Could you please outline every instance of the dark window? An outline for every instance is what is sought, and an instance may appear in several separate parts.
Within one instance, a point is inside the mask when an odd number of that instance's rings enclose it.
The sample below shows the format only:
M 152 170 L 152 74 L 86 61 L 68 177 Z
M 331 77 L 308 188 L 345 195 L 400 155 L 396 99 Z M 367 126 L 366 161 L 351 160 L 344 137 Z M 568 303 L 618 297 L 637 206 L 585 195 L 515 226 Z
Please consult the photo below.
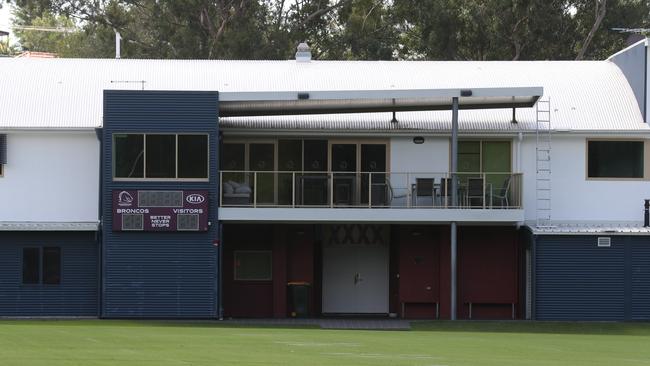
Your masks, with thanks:
M 327 140 L 304 140 L 304 171 L 327 171 L 328 167 L 327 154 L 328 144 Z
M 43 284 L 60 284 L 61 280 L 61 251 L 59 247 L 43 247 Z
M 115 177 L 120 178 L 144 178 L 144 135 L 128 134 L 118 134 L 114 136 L 114 141 Z
M 644 141 L 588 141 L 588 178 L 643 178 L 644 174 Z
M 222 148 L 221 165 L 221 170 L 232 171 L 241 171 L 245 170 L 245 149 L 246 147 L 244 143 L 224 143 Z
M 4 176 L 3 175 L 3 165 L 7 163 L 7 138 L 5 134 L 0 134 L 0 177 Z
M 237 251 L 234 253 L 235 267 L 235 272 L 234 274 L 235 280 L 272 280 L 272 251 Z
M 22 284 L 38 284 L 40 281 L 40 248 L 23 248 L 23 263 Z
M 208 178 L 208 135 L 178 135 L 178 178 Z
M 7 135 L 5 134 L 0 134 L 0 165 L 8 163 L 7 162 Z
M 38 284 L 57 285 L 61 283 L 61 251 L 60 247 L 45 247 L 41 248 L 23 248 L 23 275 L 22 284 Z
M 146 178 L 176 178 L 176 135 L 146 135 Z

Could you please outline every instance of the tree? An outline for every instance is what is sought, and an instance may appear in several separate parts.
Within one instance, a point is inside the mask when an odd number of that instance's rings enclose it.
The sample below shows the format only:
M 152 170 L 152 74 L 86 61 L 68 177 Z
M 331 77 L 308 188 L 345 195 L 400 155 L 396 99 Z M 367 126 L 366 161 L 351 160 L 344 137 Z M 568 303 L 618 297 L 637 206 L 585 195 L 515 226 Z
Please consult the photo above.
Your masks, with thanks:
M 71 0 L 12 0 L 18 10 L 17 24 L 71 24 L 81 30 L 73 34 L 54 36 L 37 36 L 24 32 L 19 36 L 22 43 L 35 45 L 71 57 L 112 57 L 114 50 L 114 32 L 119 31 L 123 38 L 122 55 L 127 58 L 282 59 L 292 58 L 298 43 L 308 41 L 315 59 L 359 59 L 376 60 L 399 59 L 468 60 L 601 59 L 621 48 L 628 36 L 608 30 L 613 27 L 648 27 L 650 23 L 650 0 Z

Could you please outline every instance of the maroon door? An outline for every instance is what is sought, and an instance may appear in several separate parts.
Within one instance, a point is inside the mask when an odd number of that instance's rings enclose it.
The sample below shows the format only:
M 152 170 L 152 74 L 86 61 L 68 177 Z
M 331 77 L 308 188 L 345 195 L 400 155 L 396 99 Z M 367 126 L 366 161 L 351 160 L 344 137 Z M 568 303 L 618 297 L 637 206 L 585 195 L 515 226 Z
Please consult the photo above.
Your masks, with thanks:
M 402 237 L 400 244 L 399 274 L 400 316 L 407 318 L 435 318 L 438 312 L 437 302 L 439 302 L 439 290 L 438 286 L 439 264 L 438 246 L 430 235 L 422 232 L 408 230 Z

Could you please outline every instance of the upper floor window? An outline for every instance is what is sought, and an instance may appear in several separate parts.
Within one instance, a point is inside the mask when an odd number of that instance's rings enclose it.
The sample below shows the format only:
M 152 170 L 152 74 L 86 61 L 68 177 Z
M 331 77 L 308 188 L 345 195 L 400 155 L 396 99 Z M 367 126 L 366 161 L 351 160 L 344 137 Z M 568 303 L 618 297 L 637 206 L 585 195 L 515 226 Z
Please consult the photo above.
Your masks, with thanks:
M 113 134 L 113 141 L 114 154 L 113 159 L 113 173 L 115 179 L 207 179 L 209 166 L 208 159 L 208 134 Z
M 7 135 L 3 134 L 0 134 L 0 176 L 1 178 L 4 174 L 4 164 L 6 164 L 7 148 Z
M 587 174 L 588 178 L 644 178 L 644 142 L 639 140 L 635 141 L 613 140 L 615 141 L 595 140 L 587 140 Z

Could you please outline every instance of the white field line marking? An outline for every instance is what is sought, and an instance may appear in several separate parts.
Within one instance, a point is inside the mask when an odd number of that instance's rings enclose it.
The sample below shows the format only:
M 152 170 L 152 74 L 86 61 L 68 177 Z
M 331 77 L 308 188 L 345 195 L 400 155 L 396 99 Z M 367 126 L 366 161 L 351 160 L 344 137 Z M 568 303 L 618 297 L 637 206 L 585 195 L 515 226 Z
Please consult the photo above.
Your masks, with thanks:
M 335 352 L 331 353 L 322 353 L 322 355 L 343 356 L 350 356 L 364 358 L 390 359 L 435 359 L 440 357 L 435 357 L 426 355 L 400 354 L 389 354 L 367 353 L 362 353 L 340 352 Z
M 333 343 L 311 342 L 304 342 L 282 341 L 275 341 L 274 343 L 286 345 L 290 346 L 313 347 L 331 347 L 329 346 L 338 347 L 359 347 L 362 345 L 358 343 L 346 343 L 342 342 L 338 343 Z

